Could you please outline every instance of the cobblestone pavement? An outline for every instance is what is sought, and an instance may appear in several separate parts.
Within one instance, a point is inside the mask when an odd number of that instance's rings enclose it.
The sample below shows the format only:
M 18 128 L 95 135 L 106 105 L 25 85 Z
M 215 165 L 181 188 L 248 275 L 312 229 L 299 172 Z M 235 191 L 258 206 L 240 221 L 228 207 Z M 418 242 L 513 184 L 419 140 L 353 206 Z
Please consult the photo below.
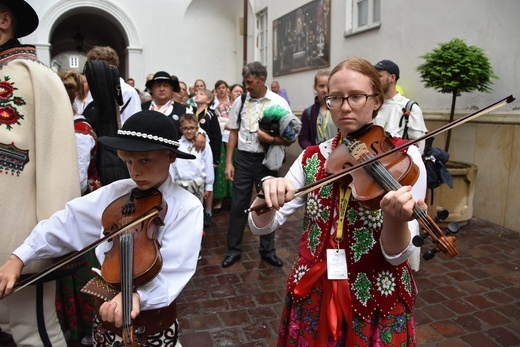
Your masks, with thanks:
M 415 309 L 417 341 L 419 346 L 487 346 L 520 346 L 520 234 L 477 219 L 471 219 L 467 225 L 461 228 L 456 245 L 459 254 L 452 259 L 442 254 L 427 262 L 421 259 L 421 268 L 416 274 L 419 293 Z M 227 209 L 213 215 L 213 225 L 206 229 L 206 235 L 202 247 L 202 256 L 196 274 L 178 299 L 178 311 L 182 336 L 181 340 L 183 347 L 242 346 L 276 346 L 278 326 L 284 298 L 286 277 L 296 255 L 302 212 L 295 213 L 282 229 L 277 232 L 276 243 L 277 253 L 284 263 L 283 268 L 276 268 L 262 261 L 258 253 L 258 240 L 247 228 L 243 240 L 244 249 L 241 260 L 225 270 L 221 265 L 226 249 L 226 235 L 228 222 Z

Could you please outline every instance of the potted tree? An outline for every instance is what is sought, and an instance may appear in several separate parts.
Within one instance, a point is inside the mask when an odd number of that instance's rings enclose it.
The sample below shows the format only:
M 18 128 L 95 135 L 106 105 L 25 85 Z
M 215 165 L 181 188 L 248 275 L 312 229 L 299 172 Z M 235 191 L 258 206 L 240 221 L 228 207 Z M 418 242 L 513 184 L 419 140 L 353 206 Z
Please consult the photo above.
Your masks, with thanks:
M 424 63 L 416 67 L 426 88 L 432 88 L 439 92 L 453 95 L 452 99 L 449 119 L 451 123 L 454 119 L 456 100 L 461 93 L 477 91 L 484 92 L 491 92 L 492 78 L 498 78 L 493 72 L 490 61 L 482 49 L 475 46 L 469 46 L 461 39 L 455 38 L 446 43 L 441 43 L 437 48 L 419 57 L 424 59 Z M 434 217 L 438 209 L 445 208 L 451 213 L 446 222 L 457 222 L 463 226 L 473 215 L 473 200 L 475 180 L 478 168 L 473 164 L 462 162 L 448 161 L 447 166 L 453 177 L 453 189 L 451 190 L 445 185 L 441 185 L 429 199 L 430 206 L 427 212 Z M 447 131 L 444 149 L 448 153 L 451 139 L 451 130 Z

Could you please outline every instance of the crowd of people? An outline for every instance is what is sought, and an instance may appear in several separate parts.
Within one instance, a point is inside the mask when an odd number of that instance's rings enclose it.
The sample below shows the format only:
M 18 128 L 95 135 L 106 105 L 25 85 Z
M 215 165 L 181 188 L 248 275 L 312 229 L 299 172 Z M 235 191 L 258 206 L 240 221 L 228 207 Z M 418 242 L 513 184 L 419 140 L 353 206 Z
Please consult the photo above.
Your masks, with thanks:
M 348 185 L 330 181 L 304 196 L 294 197 L 299 188 L 325 178 L 339 157 L 333 153 L 346 141 L 379 125 L 397 142 L 420 137 L 427 132 L 420 107 L 415 103 L 407 115 L 402 112 L 409 100 L 396 90 L 400 67 L 389 59 L 373 64 L 361 58 L 346 59 L 329 71 L 319 70 L 313 79 L 314 101 L 298 117 L 292 112 L 286 90 L 275 81 L 267 88 L 267 68 L 257 61 L 242 68 L 242 81 L 231 85 L 219 79 L 210 90 L 202 78 L 190 86 L 165 70 L 149 74 L 144 91 L 137 90 L 133 79 L 113 78 L 120 62 L 114 48 L 96 45 L 88 54 L 85 72 L 69 71 L 57 75 L 37 60 L 34 46 L 21 45 L 18 39 L 35 31 L 39 21 L 34 9 L 23 0 L 0 0 L 0 65 L 3 73 L 1 106 L 9 117 L 0 119 L 1 171 L 0 198 L 5 206 L 16 206 L 3 221 L 4 237 L 0 253 L 0 342 L 28 346 L 67 346 L 67 339 L 80 340 L 83 345 L 113 346 L 130 341 L 139 346 L 180 346 L 175 300 L 196 271 L 205 228 L 211 227 L 213 213 L 228 213 L 227 250 L 220 266 L 228 268 L 241 259 L 243 234 L 247 225 L 259 236 L 258 257 L 275 268 L 284 266 L 276 254 L 275 232 L 297 208 L 305 208 L 299 252 L 287 282 L 287 293 L 279 333 L 279 346 L 386 345 L 382 336 L 393 345 L 415 345 L 413 310 L 416 290 L 412 270 L 418 271 L 418 258 L 410 239 L 419 232 L 417 222 L 413 220 L 415 203 L 425 209 L 426 174 L 421 158 L 422 146 L 410 146 L 407 152 L 419 169 L 417 183 L 386 192 L 375 207 L 363 204 Z M 55 276 L 45 277 L 28 286 L 18 287 L 18 282 L 81 249 L 83 253 Z M 285 177 L 278 177 L 286 148 L 298 140 L 302 151 Z M 135 267 L 150 260 L 151 265 L 136 276 Z M 122 171 L 107 170 L 108 163 L 124 167 Z M 262 204 L 270 209 L 262 214 L 254 208 Z M 252 213 L 245 214 L 255 194 Z M 110 234 L 115 242 L 102 242 Z

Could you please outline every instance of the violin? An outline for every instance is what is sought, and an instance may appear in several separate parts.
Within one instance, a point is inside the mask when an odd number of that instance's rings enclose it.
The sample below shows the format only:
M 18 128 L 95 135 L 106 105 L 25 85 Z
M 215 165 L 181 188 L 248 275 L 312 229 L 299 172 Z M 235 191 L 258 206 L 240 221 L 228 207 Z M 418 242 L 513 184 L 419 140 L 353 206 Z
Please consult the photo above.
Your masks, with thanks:
M 348 176 L 348 182 L 342 182 L 349 185 L 353 195 L 365 209 L 379 209 L 379 204 L 384 195 L 390 191 L 399 189 L 404 185 L 414 185 L 419 175 L 419 169 L 408 154 L 399 150 L 363 166 L 363 170 L 355 170 Z M 394 147 L 391 139 L 382 127 L 373 124 L 369 124 L 356 132 L 345 137 L 342 144 L 333 151 L 326 162 L 326 170 L 330 175 L 341 171 L 346 167 L 350 167 L 373 158 L 378 154 L 387 152 Z M 413 217 L 418 220 L 420 226 L 432 239 L 437 244 L 434 253 L 440 251 L 453 257 L 458 254 L 454 246 L 456 238 L 452 236 L 446 236 L 429 215 L 416 202 L 413 208 Z
M 105 210 L 102 215 L 102 223 L 105 235 L 110 235 L 119 230 L 124 226 L 132 223 L 137 217 L 147 214 L 155 210 L 159 211 L 159 215 L 154 215 L 129 228 L 113 239 L 113 244 L 110 250 L 105 253 L 105 258 L 101 267 L 101 277 L 111 286 L 121 291 L 123 320 L 122 330 L 123 346 L 128 347 L 134 347 L 138 345 L 134 335 L 134 331 L 131 316 L 133 292 L 136 288 L 149 282 L 156 277 L 162 267 L 162 258 L 160 252 L 160 247 L 155 234 L 158 227 L 164 225 L 163 220 L 166 214 L 167 206 L 160 192 L 156 189 L 144 191 L 135 188 L 132 192 L 113 201 Z

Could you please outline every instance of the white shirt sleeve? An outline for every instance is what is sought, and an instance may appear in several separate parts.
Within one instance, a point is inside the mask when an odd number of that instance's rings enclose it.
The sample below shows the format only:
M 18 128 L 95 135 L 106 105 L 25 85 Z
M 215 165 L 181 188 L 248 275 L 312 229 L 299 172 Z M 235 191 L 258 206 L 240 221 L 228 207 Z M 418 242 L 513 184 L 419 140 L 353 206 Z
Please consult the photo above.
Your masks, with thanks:
M 120 79 L 120 83 L 122 91 L 123 97 L 123 105 L 120 106 L 120 111 L 126 103 L 127 105 L 124 110 L 120 115 L 121 125 L 123 125 L 126 120 L 131 116 L 136 113 L 142 110 L 140 99 L 139 95 L 135 89 L 129 85 L 122 79 Z
M 154 234 L 160 246 L 162 266 L 157 276 L 137 289 L 141 299 L 141 309 L 146 310 L 166 307 L 176 298 L 194 274 L 196 268 L 201 245 L 203 225 L 203 209 L 199 200 L 192 194 L 174 184 L 170 178 L 160 188 L 167 205 L 166 215 L 163 220 L 164 225 L 157 228 Z M 104 229 L 102 218 L 105 208 L 118 198 L 130 192 L 136 186 L 131 179 L 125 179 L 102 187 L 82 197 L 74 199 L 66 204 L 65 209 L 38 223 L 26 240 L 13 253 L 21 259 L 25 265 L 36 259 L 53 258 L 81 249 L 102 238 Z M 96 248 L 96 256 L 102 265 L 106 253 L 112 248 L 112 242 L 104 242 Z
M 87 134 L 79 133 L 76 132 L 75 134 L 77 150 L 79 171 L 80 183 L 81 192 L 85 192 L 87 188 L 88 184 L 88 169 L 90 164 L 91 150 L 95 145 L 95 141 L 93 137 Z

